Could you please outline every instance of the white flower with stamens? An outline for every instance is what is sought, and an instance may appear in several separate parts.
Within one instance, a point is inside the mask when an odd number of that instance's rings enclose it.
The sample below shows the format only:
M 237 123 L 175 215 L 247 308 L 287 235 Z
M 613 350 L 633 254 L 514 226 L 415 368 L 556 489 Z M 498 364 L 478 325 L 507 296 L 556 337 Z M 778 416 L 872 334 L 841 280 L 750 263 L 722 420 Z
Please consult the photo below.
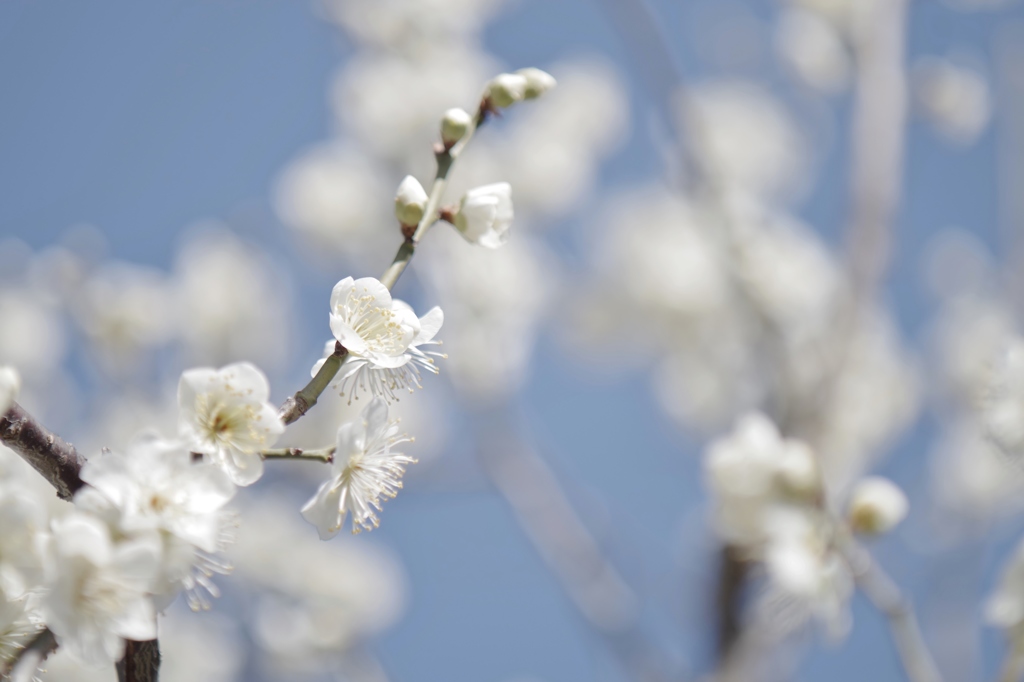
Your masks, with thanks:
M 182 374 L 178 390 L 180 414 L 180 432 L 188 447 L 209 457 L 225 471 L 236 485 L 247 486 L 259 479 L 263 472 L 263 461 L 259 452 L 273 445 L 284 430 L 284 425 L 278 416 L 276 408 L 268 402 L 270 391 L 268 381 L 262 372 L 252 364 L 243 362 L 230 365 L 218 370 L 207 368 L 190 369 Z
M 388 289 L 375 278 L 353 279 L 349 277 L 339 281 L 332 291 L 330 325 L 335 338 L 347 349 L 349 356 L 342 368 L 339 383 L 343 394 L 348 391 L 351 400 L 357 389 L 369 390 L 373 395 L 394 399 L 396 391 L 421 386 L 420 368 L 438 374 L 433 357 L 445 357 L 439 353 L 421 350 L 420 346 L 439 344 L 434 338 L 443 324 L 443 312 L 436 306 L 419 319 L 408 304 L 392 298 Z M 321 360 L 313 367 L 312 374 L 316 375 L 325 360 Z M 329 355 L 334 349 L 328 343 Z
M 81 472 L 82 480 L 90 485 L 76 494 L 76 505 L 108 520 L 119 535 L 130 536 L 157 531 L 162 543 L 161 567 L 153 592 L 169 603 L 181 589 L 185 589 L 189 605 L 195 610 L 208 607 L 207 593 L 218 597 L 218 590 L 209 578 L 215 573 L 226 573 L 230 566 L 216 554 L 224 548 L 223 532 L 229 520 L 222 508 L 234 496 L 235 488 L 225 471 L 213 463 L 193 462 L 191 453 L 179 444 L 154 438 L 140 438 L 131 445 L 125 454 L 109 451 L 89 459 Z
M 381 496 L 393 498 L 402 486 L 401 479 L 408 464 L 415 463 L 417 459 L 391 450 L 393 446 L 413 440 L 398 433 L 398 420 L 388 420 L 388 405 L 380 398 L 376 398 L 363 410 L 361 421 L 345 423 L 338 431 L 332 476 L 303 507 L 302 514 L 305 519 L 316 526 L 322 540 L 330 539 L 338 533 L 350 512 L 352 516 L 352 531 L 371 530 L 380 524 L 374 509 L 381 511 Z
M 509 183 L 503 182 L 475 188 L 466 193 L 462 199 L 454 220 L 455 226 L 467 241 L 492 249 L 498 248 L 507 242 L 514 214 Z
M 86 663 L 108 664 L 120 659 L 124 651 L 123 639 L 150 640 L 156 637 L 156 614 L 149 591 L 159 566 L 160 551 L 159 542 L 154 534 L 115 543 L 107 526 L 92 516 L 75 512 L 53 523 L 52 530 L 53 563 L 42 605 L 45 621 L 61 646 Z
M 16 399 L 19 392 L 21 383 L 19 374 L 14 368 L 7 366 L 0 366 L 0 416 L 7 412 L 11 405 Z
M 39 630 L 41 625 L 36 624 L 32 615 L 28 596 L 13 597 L 7 594 L 0 587 L 0 670 L 4 669 L 16 660 L 22 650 Z

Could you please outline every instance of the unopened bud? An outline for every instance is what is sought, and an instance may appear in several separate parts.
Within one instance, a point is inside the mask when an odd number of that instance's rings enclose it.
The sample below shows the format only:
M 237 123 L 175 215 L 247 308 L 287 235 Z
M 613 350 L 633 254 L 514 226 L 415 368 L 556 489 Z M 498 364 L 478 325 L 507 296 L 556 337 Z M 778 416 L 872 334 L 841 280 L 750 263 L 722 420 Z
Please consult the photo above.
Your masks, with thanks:
M 413 176 L 406 176 L 399 186 L 395 198 L 395 214 L 400 223 L 404 226 L 412 226 L 417 225 L 423 216 L 428 199 L 427 195 L 421 184 Z
M 453 108 L 445 112 L 441 122 L 441 138 L 445 148 L 449 149 L 460 140 L 464 137 L 469 128 L 472 123 L 472 118 L 470 114 L 464 110 L 459 108 Z
M 851 493 L 848 515 L 851 527 L 855 532 L 873 535 L 886 533 L 903 520 L 907 514 L 909 506 L 906 496 L 901 489 L 888 479 L 880 477 L 869 477 L 860 481 L 853 489 Z
M 522 76 L 526 79 L 527 84 L 523 95 L 524 99 L 534 99 L 542 95 L 549 90 L 553 89 L 557 83 L 556 79 L 548 73 L 540 69 L 533 67 L 527 67 L 516 71 L 515 74 Z
M 499 108 L 505 108 L 524 99 L 528 83 L 526 77 L 518 74 L 503 73 L 492 79 L 487 85 L 487 96 L 492 104 Z

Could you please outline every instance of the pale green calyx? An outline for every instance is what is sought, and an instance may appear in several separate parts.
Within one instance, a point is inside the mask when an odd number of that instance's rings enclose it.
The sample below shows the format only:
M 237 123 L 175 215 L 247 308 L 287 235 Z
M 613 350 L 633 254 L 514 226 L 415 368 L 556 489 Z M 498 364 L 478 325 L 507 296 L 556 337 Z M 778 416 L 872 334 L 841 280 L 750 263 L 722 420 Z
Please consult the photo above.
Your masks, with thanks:
M 464 137 L 472 123 L 472 118 L 470 114 L 464 110 L 459 108 L 453 108 L 445 112 L 441 122 L 441 137 L 444 148 L 449 149 Z
M 395 198 L 395 216 L 403 226 L 414 226 L 418 224 L 423 216 L 428 199 L 426 192 L 420 183 L 413 176 L 406 176 L 399 186 Z
M 525 75 L 504 73 L 498 75 L 489 82 L 487 88 L 487 96 L 494 107 L 505 108 L 524 99 L 529 84 Z
M 548 73 L 540 69 L 533 67 L 527 67 L 516 71 L 515 74 L 521 76 L 526 79 L 526 87 L 523 95 L 523 99 L 535 99 L 539 97 L 556 86 L 557 82 L 555 78 Z

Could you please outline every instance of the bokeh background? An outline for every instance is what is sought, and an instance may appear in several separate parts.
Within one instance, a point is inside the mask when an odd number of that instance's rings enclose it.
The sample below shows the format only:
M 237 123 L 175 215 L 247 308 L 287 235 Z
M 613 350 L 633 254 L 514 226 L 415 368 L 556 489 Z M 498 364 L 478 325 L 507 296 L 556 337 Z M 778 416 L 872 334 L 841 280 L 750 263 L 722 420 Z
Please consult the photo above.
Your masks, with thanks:
M 456 171 L 453 191 L 505 178 L 512 183 L 518 218 L 507 249 L 481 254 L 441 224 L 429 235 L 395 294 L 417 306 L 444 305 L 447 364 L 399 406 L 419 458 L 376 531 L 321 546 L 297 510 L 318 484 L 314 463 L 268 463 L 268 477 L 239 498 L 243 535 L 213 613 L 194 616 L 173 608 L 165 623 L 166 680 L 364 679 L 473 681 L 690 679 L 713 671 L 718 554 L 700 460 L 703 445 L 764 396 L 747 371 L 678 349 L 658 307 L 688 314 L 714 305 L 700 238 L 666 236 L 705 214 L 676 206 L 673 193 L 692 176 L 678 142 L 701 154 L 680 121 L 689 101 L 709 109 L 723 174 L 792 222 L 801 265 L 776 256 L 790 289 L 811 296 L 829 285 L 849 220 L 853 59 L 843 43 L 840 2 L 573 0 L 179 0 L 163 3 L 11 0 L 0 5 L 0 359 L 23 372 L 26 407 L 85 451 L 122 446 L 141 427 L 174 431 L 176 377 L 187 367 L 251 359 L 269 374 L 276 403 L 303 385 L 326 340 L 328 291 L 341 276 L 380 276 L 400 238 L 389 212 L 394 189 L 407 172 L 429 181 L 435 124 L 446 107 L 472 107 L 485 80 L 503 69 L 537 65 L 556 75 L 561 87 L 539 102 L 518 105 L 482 130 Z M 911 497 L 911 517 L 897 532 L 872 546 L 880 561 L 911 596 L 948 679 L 990 679 L 1004 645 L 982 621 L 982 604 L 1020 533 L 1024 484 L 995 465 L 954 396 L 974 345 L 1013 331 L 1024 141 L 1024 8 L 1014 3 L 917 0 L 909 3 L 904 64 L 910 89 L 899 208 L 891 224 L 891 257 L 879 294 L 895 349 L 859 398 L 886 406 L 863 468 L 893 477 Z M 790 648 L 793 680 L 903 679 L 882 617 L 856 596 L 851 634 L 837 643 L 810 629 Z M 350 407 L 327 399 L 289 435 L 289 442 L 322 446 Z M 584 569 L 558 563 L 565 548 L 586 559 Z M 54 660 L 50 679 L 83 679 Z M 687 303 L 657 301 L 674 286 Z

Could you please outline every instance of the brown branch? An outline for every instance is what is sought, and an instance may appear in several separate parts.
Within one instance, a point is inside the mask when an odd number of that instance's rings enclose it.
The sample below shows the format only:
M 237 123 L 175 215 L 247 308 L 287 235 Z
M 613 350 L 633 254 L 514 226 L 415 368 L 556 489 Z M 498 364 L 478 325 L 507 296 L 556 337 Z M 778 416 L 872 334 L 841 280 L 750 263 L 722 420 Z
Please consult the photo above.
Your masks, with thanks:
M 157 682 L 161 658 L 158 641 L 154 640 L 142 641 L 126 640 L 126 647 L 124 656 L 116 665 L 117 673 L 119 682 Z
M 72 445 L 51 432 L 30 415 L 19 404 L 15 403 L 0 419 L 0 441 L 24 459 L 52 485 L 56 488 L 59 498 L 70 501 L 76 491 L 85 485 L 78 474 L 85 460 Z

